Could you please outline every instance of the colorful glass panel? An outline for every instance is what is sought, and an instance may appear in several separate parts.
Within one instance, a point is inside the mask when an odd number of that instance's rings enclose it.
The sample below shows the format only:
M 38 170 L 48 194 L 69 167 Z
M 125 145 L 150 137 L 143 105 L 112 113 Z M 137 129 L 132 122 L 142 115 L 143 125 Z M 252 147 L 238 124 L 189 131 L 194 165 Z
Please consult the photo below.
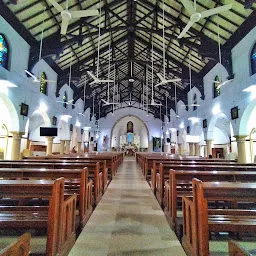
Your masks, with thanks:
M 6 69 L 7 69 L 8 61 L 8 47 L 7 42 L 5 38 L 1 33 L 0 36 L 0 66 Z
M 218 76 L 216 76 L 214 80 L 215 82 L 213 84 L 213 98 L 215 98 L 220 95 L 220 88 L 218 88 L 220 80 Z
M 67 108 L 67 94 L 68 93 L 64 92 L 63 99 L 63 107 L 66 108 Z
M 252 75 L 256 73 L 256 44 L 255 44 L 252 51 L 251 56 L 251 71 Z
M 196 104 L 197 106 L 198 102 L 197 104 L 197 95 L 195 94 L 194 93 L 193 104 L 195 104 L 193 107 L 193 110 L 196 110 L 197 108 Z
M 47 79 L 46 74 L 44 72 L 41 74 L 40 81 L 40 92 L 46 95 L 47 95 L 47 81 L 46 81 Z

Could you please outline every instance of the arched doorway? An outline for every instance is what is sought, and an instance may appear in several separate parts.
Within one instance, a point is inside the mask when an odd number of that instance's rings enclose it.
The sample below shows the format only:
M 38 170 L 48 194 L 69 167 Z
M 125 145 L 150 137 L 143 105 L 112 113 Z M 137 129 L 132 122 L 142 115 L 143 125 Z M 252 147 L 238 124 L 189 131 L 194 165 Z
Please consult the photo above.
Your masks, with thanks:
M 135 116 L 129 115 L 130 116 L 125 116 L 118 120 L 114 125 L 111 132 L 111 149 L 114 151 L 146 151 L 148 150 L 149 142 L 149 132 L 147 127 L 145 123 L 139 118 Z

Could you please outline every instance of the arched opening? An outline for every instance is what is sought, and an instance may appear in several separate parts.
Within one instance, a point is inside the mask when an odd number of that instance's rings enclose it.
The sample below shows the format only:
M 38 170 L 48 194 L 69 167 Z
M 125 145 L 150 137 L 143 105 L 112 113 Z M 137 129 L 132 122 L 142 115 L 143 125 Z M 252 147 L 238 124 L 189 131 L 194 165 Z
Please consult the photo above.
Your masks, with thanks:
M 113 150 L 129 152 L 126 154 L 132 154 L 132 152 L 137 151 L 147 151 L 149 146 L 149 134 L 148 129 L 145 123 L 139 118 L 135 116 L 129 116 L 131 115 L 120 118 L 114 125 L 111 132 L 111 149 Z
M 256 128 L 253 128 L 251 132 L 249 137 L 250 141 L 250 152 L 251 162 L 254 163 L 256 162 Z
M 192 125 L 191 134 L 190 132 L 192 142 L 197 143 L 199 143 L 199 154 L 200 156 L 204 156 L 205 149 L 205 139 L 204 132 L 202 126 L 198 123 L 200 122 L 196 122 Z
M 8 69 L 8 65 L 9 49 L 8 44 L 6 39 L 4 35 L 2 34 L 0 34 L 0 66 L 6 69 Z
M 41 136 L 40 135 L 40 127 L 50 127 L 51 125 L 50 119 L 47 114 L 47 113 L 37 110 L 32 113 L 32 114 L 29 118 L 27 122 L 28 122 L 27 135 L 28 133 L 27 140 L 28 138 L 27 146 L 29 150 L 31 150 L 34 155 L 45 155 L 46 153 L 46 138 Z
M 236 149 L 231 149 L 231 139 L 233 135 L 234 134 L 232 125 L 228 117 L 223 113 L 220 113 L 216 115 L 210 120 L 209 127 L 207 133 L 207 140 L 212 140 L 212 154 L 213 158 L 236 158 L 237 154 Z

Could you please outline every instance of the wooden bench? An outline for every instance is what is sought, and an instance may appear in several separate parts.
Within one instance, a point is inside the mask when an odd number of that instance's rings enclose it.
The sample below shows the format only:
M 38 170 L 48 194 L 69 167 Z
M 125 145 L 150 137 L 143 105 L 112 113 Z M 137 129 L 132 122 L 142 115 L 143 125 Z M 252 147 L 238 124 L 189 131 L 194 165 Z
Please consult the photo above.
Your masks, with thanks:
M 47 228 L 46 256 L 67 255 L 74 243 L 76 238 L 75 227 L 76 195 L 64 197 L 64 178 L 61 178 L 54 181 L 44 180 L 0 180 L 0 230 L 17 229 L 34 229 L 39 230 Z M 19 204 L 11 206 L 5 203 L 11 199 L 29 200 L 30 198 L 48 199 L 50 203 L 46 206 L 42 206 L 39 204 L 31 206 L 19 205 Z
M 207 172 L 212 171 L 242 171 L 240 172 L 249 171 L 256 171 L 256 166 L 251 166 L 231 165 L 215 165 L 211 164 L 207 165 L 198 165 L 200 164 L 192 165 L 193 164 L 188 165 L 182 164 L 174 165 L 170 164 L 166 165 L 160 164 L 159 167 L 159 173 L 155 173 L 155 181 L 152 180 L 152 189 L 156 194 L 158 200 L 161 206 L 163 205 L 164 191 L 164 189 L 165 181 L 169 179 L 169 173 L 170 169 L 187 171 L 203 171 Z
M 76 194 L 77 196 L 79 215 L 79 225 L 82 229 L 84 227 L 92 213 L 93 209 L 92 186 L 92 181 L 88 181 L 88 172 L 87 168 L 81 169 L 34 169 L 12 168 L 0 168 L 0 178 L 3 179 L 34 180 L 38 180 L 42 179 L 46 180 L 54 180 L 61 177 L 65 178 L 65 184 L 64 191 L 65 195 L 71 195 Z
M 48 169 L 80 169 L 87 168 L 88 170 L 88 178 L 92 180 L 93 182 L 93 187 L 94 203 L 97 205 L 102 197 L 103 191 L 104 182 L 102 181 L 104 180 L 102 171 L 100 173 L 99 163 L 86 163 L 86 164 L 82 162 L 74 163 L 65 162 L 63 163 L 32 161 L 34 162 L 14 161 L 0 161 L 0 168 L 37 168 L 37 169 L 41 168 Z
M 58 155 L 31 157 L 24 157 L 24 159 L 34 159 L 38 160 L 49 159 L 71 160 L 77 160 L 82 161 L 87 160 L 102 161 L 106 160 L 106 164 L 109 171 L 109 176 L 111 180 L 115 176 L 116 170 L 116 164 L 115 160 L 116 158 L 112 155 L 101 155 L 103 154 L 95 155 L 90 155 L 84 154 L 80 155 Z
M 203 182 L 197 179 L 193 179 L 192 183 L 193 191 L 193 198 L 191 199 L 185 196 L 182 197 L 183 221 L 184 221 L 183 228 L 184 234 L 182 240 L 182 244 L 187 254 L 195 256 L 203 256 L 210 255 L 209 248 L 209 232 L 256 232 L 256 210 L 246 209 L 241 209 L 237 203 L 238 202 L 256 202 L 256 183 L 224 182 Z M 230 209 L 208 209 L 208 201 L 221 201 L 236 202 L 236 208 Z
M 230 239 L 228 243 L 229 251 L 229 256 L 251 256 L 251 254 L 241 247 L 236 241 L 231 240 Z
M 183 233 L 180 230 L 180 224 L 182 224 L 177 215 L 180 204 L 180 210 L 181 208 L 181 200 L 184 195 L 192 197 L 192 179 L 197 178 L 203 181 L 211 181 L 244 182 L 250 181 L 252 182 L 256 182 L 256 172 L 249 171 L 243 172 L 237 171 L 233 171 L 232 169 L 229 171 L 181 171 L 169 170 L 169 180 L 165 182 L 164 204 L 164 210 L 168 220 L 172 228 L 177 232 L 179 237 Z
M 29 256 L 31 247 L 30 245 L 31 235 L 28 233 L 26 233 L 24 234 L 18 238 L 16 242 L 14 242 L 2 250 L 0 252 L 0 256 Z

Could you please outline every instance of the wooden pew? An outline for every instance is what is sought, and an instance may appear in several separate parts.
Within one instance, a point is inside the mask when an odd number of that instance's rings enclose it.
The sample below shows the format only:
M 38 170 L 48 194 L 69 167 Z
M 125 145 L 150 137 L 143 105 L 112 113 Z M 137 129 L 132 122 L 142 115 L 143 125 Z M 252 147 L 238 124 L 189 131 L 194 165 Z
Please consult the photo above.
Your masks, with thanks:
M 65 178 L 65 195 L 71 195 L 76 194 L 77 196 L 79 215 L 79 225 L 82 229 L 84 227 L 92 213 L 93 209 L 92 188 L 92 181 L 88 181 L 88 172 L 87 168 L 81 169 L 37 169 L 9 168 L 0 168 L 0 178 L 4 179 L 33 180 L 31 179 L 41 180 L 39 179 L 48 180 L 54 180 L 61 177 Z
M 256 232 L 256 210 L 247 209 L 247 210 L 239 208 L 239 204 L 237 202 L 256 202 L 256 183 L 224 182 L 203 182 L 197 179 L 193 179 L 192 183 L 193 191 L 193 199 L 183 196 L 182 200 L 184 221 L 183 230 L 184 234 L 182 240 L 182 244 L 187 254 L 195 256 L 205 256 L 210 254 L 209 249 L 209 232 Z M 236 208 L 228 209 L 208 209 L 208 201 L 226 201 L 236 203 Z
M 215 165 L 211 164 L 207 165 L 193 164 L 188 165 L 184 164 L 167 164 L 163 165 L 162 162 L 159 166 L 159 173 L 154 174 L 155 178 L 152 178 L 152 191 L 156 193 L 156 196 L 161 206 L 163 204 L 165 179 L 166 181 L 169 177 L 169 173 L 170 169 L 178 170 L 191 171 L 195 170 L 198 171 L 206 171 L 204 172 L 213 171 L 231 171 L 229 170 L 236 171 L 256 171 L 256 166 L 252 166 L 230 165 Z
M 108 170 L 109 168 L 109 175 L 111 180 L 115 175 L 116 171 L 116 167 L 115 158 L 113 155 L 101 154 L 97 154 L 91 155 L 85 154 L 73 155 L 69 154 L 71 155 L 58 155 L 31 157 L 24 157 L 24 159 L 37 159 L 35 160 L 44 159 L 53 159 L 72 160 L 95 160 L 102 161 L 106 160 L 107 166 Z
M 45 180 L 0 180 L 0 195 L 1 199 L 0 214 L 0 228 L 3 230 L 22 228 L 23 229 L 39 229 L 39 230 L 47 228 L 46 256 L 67 255 L 74 243 L 76 238 L 75 229 L 76 195 L 64 197 L 64 177 L 53 181 Z M 15 199 L 28 200 L 32 198 L 42 198 L 50 200 L 48 206 L 41 206 L 40 204 L 31 206 L 19 205 L 15 205 L 9 206 L 4 199 Z
M 31 235 L 28 233 L 26 233 L 21 236 L 20 236 L 16 242 L 14 242 L 2 250 L 0 252 L 0 256 L 29 256 L 31 247 L 30 245 Z
M 177 215 L 178 211 L 178 205 L 181 201 L 182 196 L 184 195 L 192 197 L 192 179 L 195 178 L 199 179 L 203 181 L 212 181 L 243 182 L 248 182 L 246 181 L 256 182 L 256 172 L 249 171 L 243 172 L 237 171 L 233 171 L 232 169 L 229 171 L 181 171 L 169 170 L 169 180 L 165 182 L 164 206 L 164 210 L 168 220 L 170 223 L 173 229 L 177 232 L 178 236 L 183 233 L 180 230 L 180 223 Z
M 237 242 L 233 240 L 229 240 L 228 242 L 229 252 L 229 256 L 251 256 L 251 254 L 241 247 Z
M 99 163 L 86 163 L 86 164 L 82 162 L 74 163 L 65 162 L 63 163 L 45 162 L 35 161 L 31 162 L 17 161 L 0 161 L 0 168 L 32 168 L 59 169 L 82 169 L 86 167 L 88 170 L 88 178 L 93 180 L 93 188 L 94 202 L 97 206 L 102 196 L 103 192 L 104 181 L 103 183 L 103 176 L 102 172 L 99 171 Z

